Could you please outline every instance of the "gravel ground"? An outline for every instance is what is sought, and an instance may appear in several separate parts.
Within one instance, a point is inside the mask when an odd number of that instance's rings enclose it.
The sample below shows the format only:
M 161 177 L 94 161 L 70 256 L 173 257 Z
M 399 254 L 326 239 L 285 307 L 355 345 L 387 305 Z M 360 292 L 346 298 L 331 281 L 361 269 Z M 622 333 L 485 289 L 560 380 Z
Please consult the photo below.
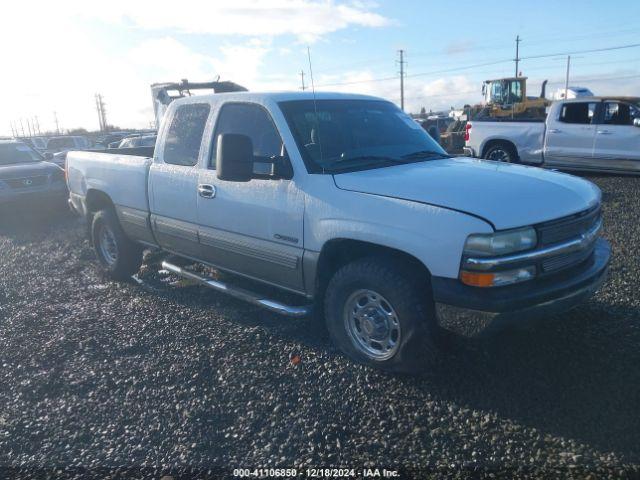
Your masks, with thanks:
M 420 378 L 388 375 L 352 363 L 334 350 L 322 325 L 310 320 L 287 320 L 203 288 L 153 279 L 142 283 L 113 283 L 100 275 L 80 221 L 72 216 L 29 211 L 4 213 L 0 228 L 0 462 L 7 476 L 101 477 L 118 474 L 125 477 L 220 476 L 218 467 L 404 467 L 409 475 L 466 478 L 494 474 L 505 477 L 637 478 L 640 474 L 640 279 L 640 200 L 638 178 L 591 177 L 604 191 L 605 236 L 611 241 L 614 254 L 609 280 L 595 298 L 570 313 L 523 328 L 509 329 L 491 338 L 471 341 L 457 338 L 438 362 Z M 301 356 L 298 366 L 289 361 L 291 354 Z

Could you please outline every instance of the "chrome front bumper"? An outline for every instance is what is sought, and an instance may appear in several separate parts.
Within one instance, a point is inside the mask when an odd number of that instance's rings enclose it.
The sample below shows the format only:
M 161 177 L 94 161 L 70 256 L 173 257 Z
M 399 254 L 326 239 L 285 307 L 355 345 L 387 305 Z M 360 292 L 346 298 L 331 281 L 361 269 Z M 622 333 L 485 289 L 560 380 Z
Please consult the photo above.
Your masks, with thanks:
M 432 279 L 433 292 L 440 324 L 444 327 L 469 336 L 488 331 L 506 324 L 555 315 L 566 311 L 588 300 L 602 285 L 607 275 L 611 252 L 608 242 L 599 237 L 595 242 L 593 253 L 589 259 L 579 266 L 573 267 L 557 274 L 503 287 L 481 288 L 464 285 L 458 279 L 447 279 L 436 277 Z
M 462 263 L 462 269 L 485 272 L 501 269 L 515 268 L 519 266 L 536 264 L 543 260 L 582 251 L 586 251 L 590 250 L 597 239 L 602 226 L 602 220 L 600 218 L 588 231 L 573 239 L 546 247 L 505 256 L 493 257 L 465 258 Z

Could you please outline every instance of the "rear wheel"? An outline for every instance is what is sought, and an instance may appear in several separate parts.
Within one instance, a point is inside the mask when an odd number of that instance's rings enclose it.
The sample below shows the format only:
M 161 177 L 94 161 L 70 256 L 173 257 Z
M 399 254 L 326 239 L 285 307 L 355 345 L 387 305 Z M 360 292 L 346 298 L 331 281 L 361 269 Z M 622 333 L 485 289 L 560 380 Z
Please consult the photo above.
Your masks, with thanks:
M 334 342 L 343 352 L 356 361 L 390 371 L 405 372 L 417 372 L 435 351 L 435 315 L 432 302 L 423 283 L 415 281 L 409 271 L 389 260 L 366 258 L 347 264 L 338 270 L 329 283 L 325 297 L 325 313 L 328 330 Z
M 507 163 L 517 163 L 517 154 L 514 148 L 510 145 L 506 143 L 497 143 L 489 147 L 485 153 L 484 157 L 485 159 L 495 161 Z
M 138 271 L 142 262 L 142 247 L 128 239 L 122 229 L 114 211 L 110 209 L 97 212 L 93 217 L 91 228 L 91 238 L 98 259 L 104 271 L 112 278 L 118 280 L 125 280 Z

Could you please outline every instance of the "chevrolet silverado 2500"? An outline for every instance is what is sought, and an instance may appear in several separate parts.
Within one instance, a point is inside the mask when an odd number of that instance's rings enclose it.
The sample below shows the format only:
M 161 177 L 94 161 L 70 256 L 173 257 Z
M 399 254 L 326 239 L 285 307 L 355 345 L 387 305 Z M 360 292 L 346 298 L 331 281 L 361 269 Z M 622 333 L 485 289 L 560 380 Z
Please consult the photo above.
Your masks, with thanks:
M 91 238 L 102 268 L 116 279 L 126 279 L 140 268 L 144 246 L 172 254 L 162 264 L 167 270 L 274 311 L 295 317 L 309 314 L 312 304 L 322 310 L 330 335 L 340 349 L 359 361 L 392 370 L 413 369 L 422 353 L 432 348 L 437 322 L 435 305 L 440 303 L 464 309 L 518 317 L 565 310 L 587 299 L 603 282 L 611 253 L 607 242 L 601 238 L 600 191 L 590 182 L 564 174 L 533 168 L 474 159 L 449 157 L 416 122 L 390 102 L 365 95 L 293 93 L 228 93 L 179 99 L 169 105 L 155 146 L 111 153 L 72 152 L 68 155 L 67 174 L 72 206 L 90 221 Z M 294 305 L 200 273 L 174 258 L 202 264 L 252 281 L 239 283 L 266 284 L 302 300 Z
M 640 97 L 580 97 L 573 99 L 554 102 L 550 108 L 545 122 L 517 121 L 475 121 L 467 123 L 465 154 L 492 160 L 514 163 L 523 163 L 570 170 L 621 173 L 640 173 Z

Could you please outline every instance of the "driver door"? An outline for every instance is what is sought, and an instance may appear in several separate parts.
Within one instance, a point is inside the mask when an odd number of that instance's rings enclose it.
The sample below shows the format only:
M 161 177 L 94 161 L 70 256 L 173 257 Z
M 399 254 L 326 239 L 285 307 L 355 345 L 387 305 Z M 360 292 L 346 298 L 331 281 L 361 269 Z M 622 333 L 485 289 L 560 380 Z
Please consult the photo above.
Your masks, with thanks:
M 214 131 L 212 151 L 207 166 L 200 170 L 197 203 L 201 257 L 217 267 L 274 284 L 298 292 L 304 291 L 302 269 L 304 195 L 292 179 L 274 177 L 270 175 L 271 166 L 268 162 L 280 157 L 288 162 L 281 137 L 267 110 L 259 104 L 229 102 L 222 105 L 218 114 Z M 218 134 L 231 133 L 247 135 L 252 141 L 254 153 L 254 177 L 248 182 L 223 181 L 216 177 L 216 151 Z

